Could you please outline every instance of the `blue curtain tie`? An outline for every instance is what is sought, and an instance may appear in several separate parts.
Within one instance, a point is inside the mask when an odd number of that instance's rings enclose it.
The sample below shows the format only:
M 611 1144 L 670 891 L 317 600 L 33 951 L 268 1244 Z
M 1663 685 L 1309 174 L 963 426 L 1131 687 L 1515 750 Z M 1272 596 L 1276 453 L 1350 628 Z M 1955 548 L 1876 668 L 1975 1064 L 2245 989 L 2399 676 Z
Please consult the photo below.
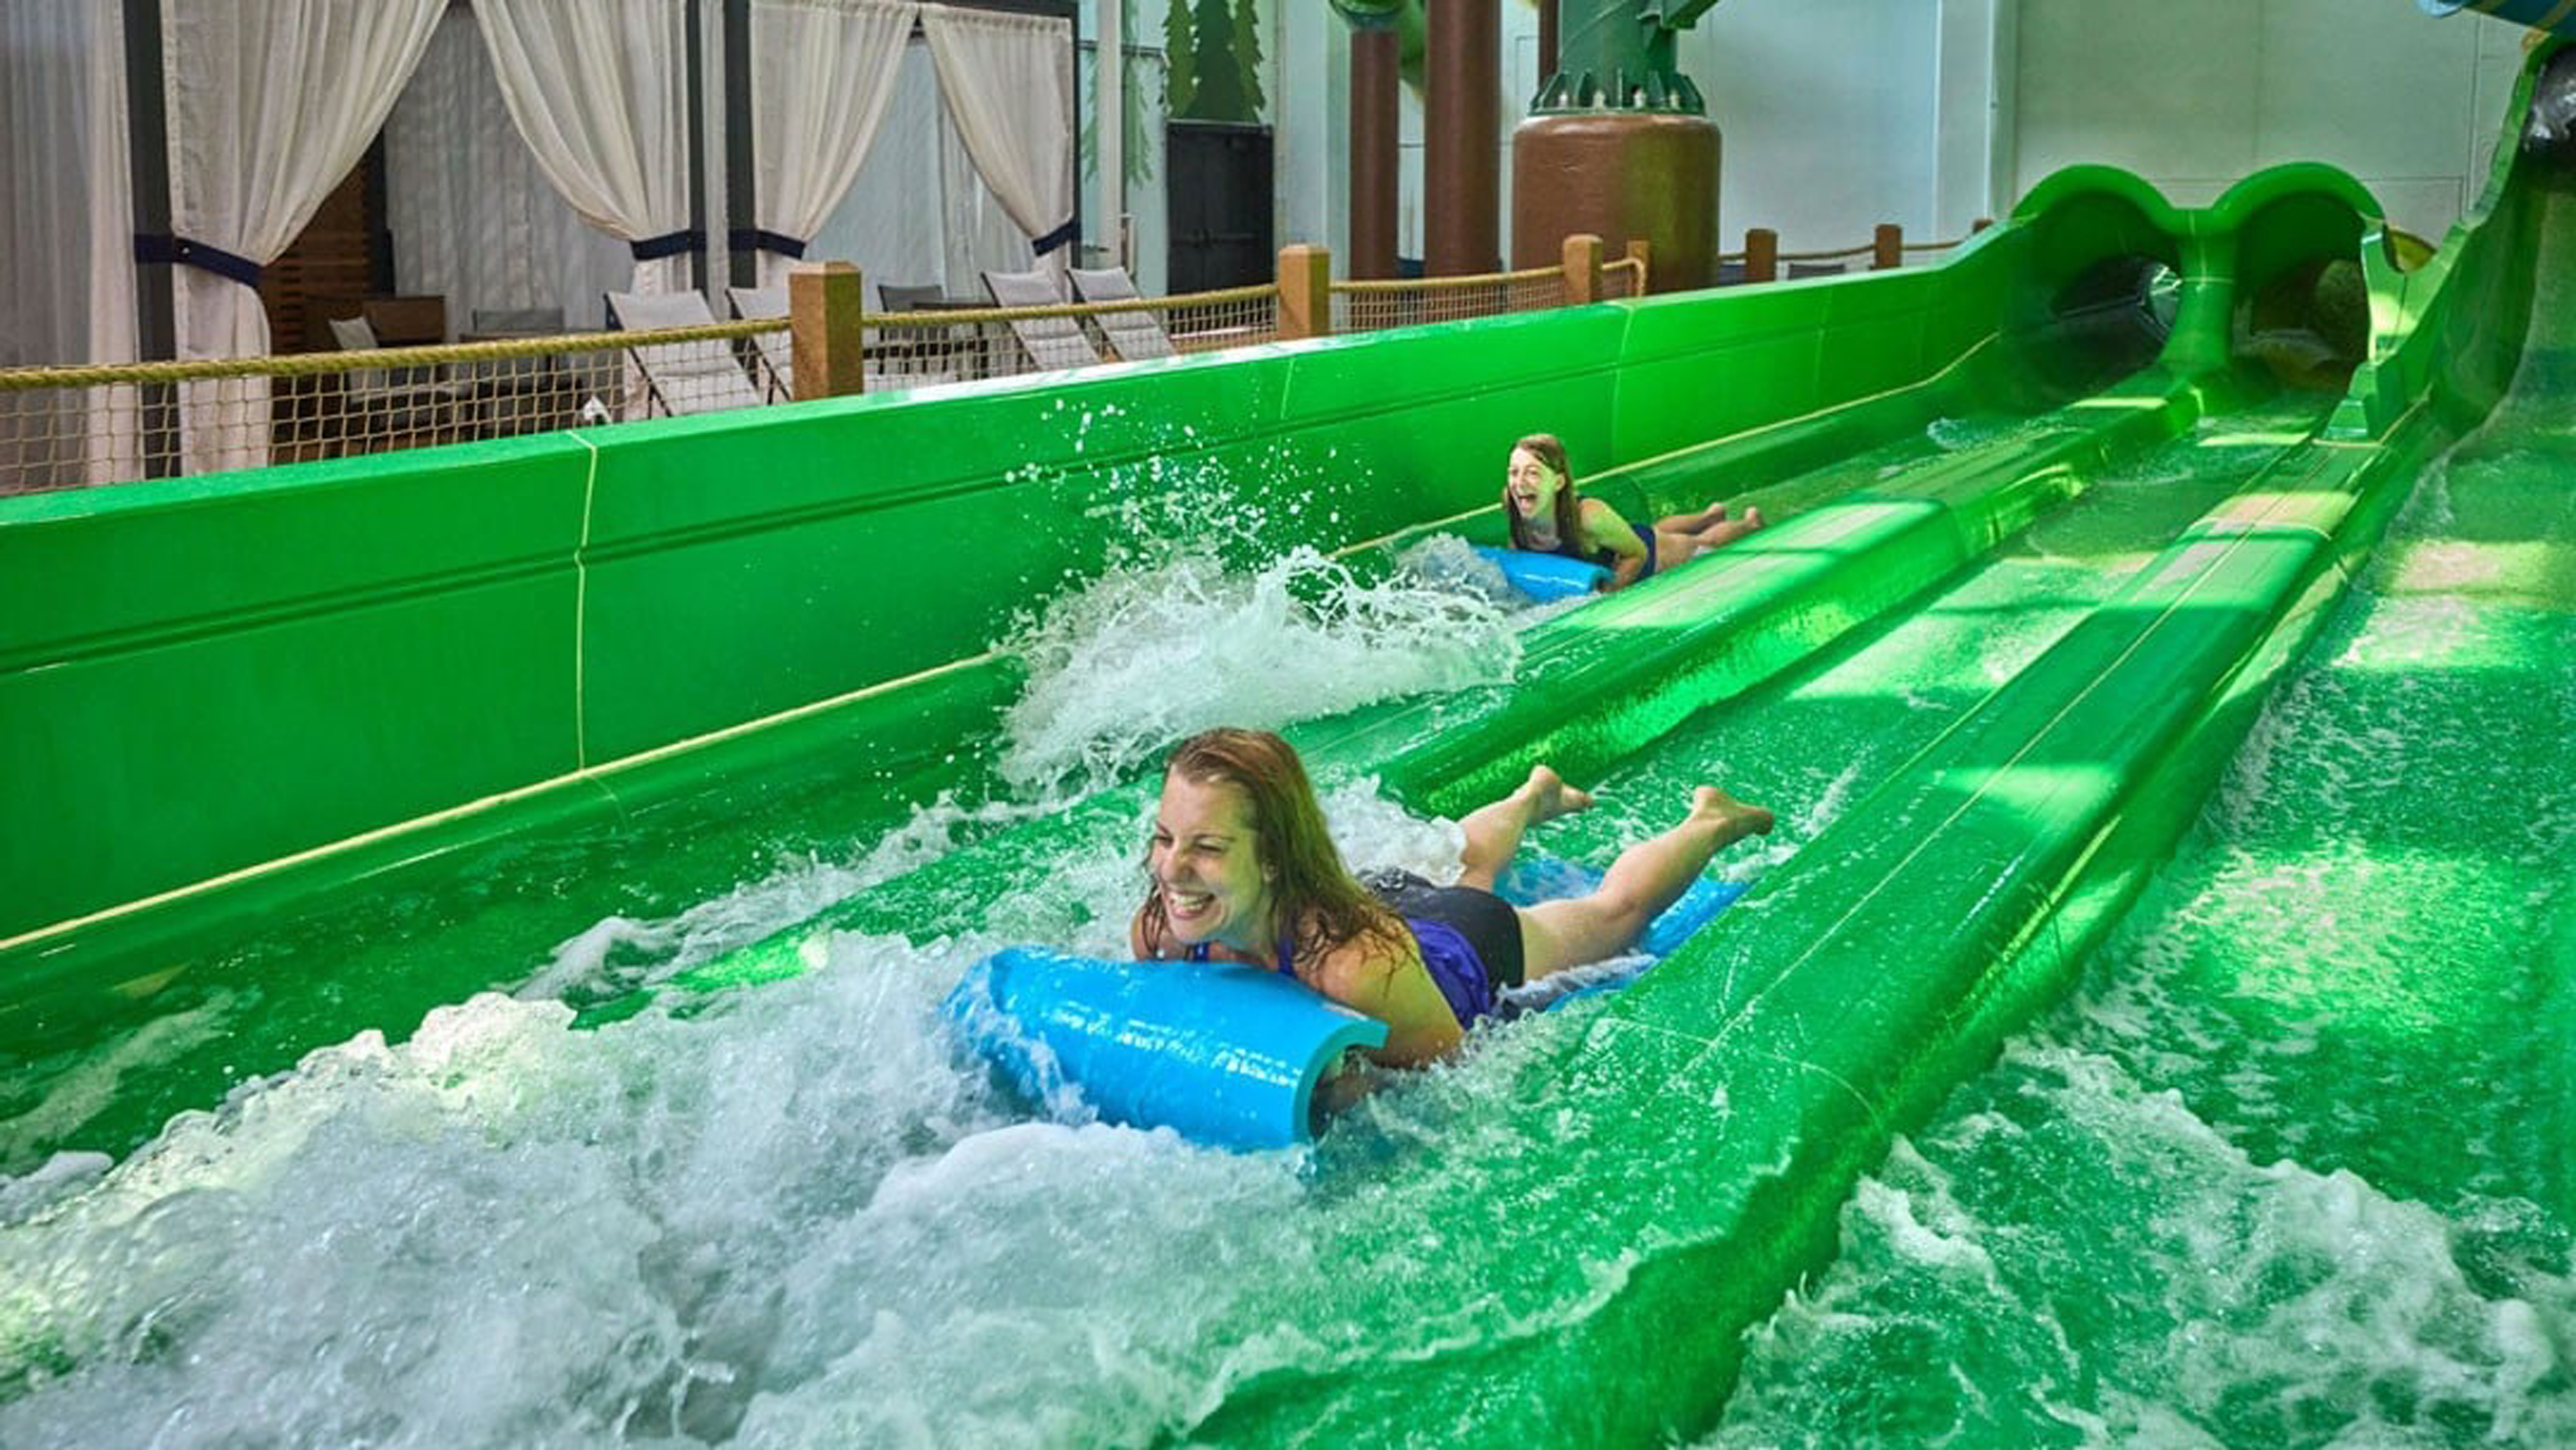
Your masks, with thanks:
M 640 262 L 657 260 L 686 253 L 704 251 L 705 243 L 703 231 L 690 229 L 677 231 L 631 241 L 630 247 L 634 260 Z
M 261 282 L 263 265 L 248 258 L 193 239 L 167 234 L 136 234 L 135 253 L 137 261 L 149 264 L 172 264 L 192 266 L 255 289 Z
M 1032 244 L 1035 256 L 1042 257 L 1057 249 L 1072 243 L 1078 235 L 1077 222 L 1069 217 L 1062 225 L 1050 232 L 1033 240 Z
M 806 254 L 807 242 L 784 234 L 757 227 L 733 228 L 730 233 L 730 246 L 737 251 L 767 251 L 793 259 L 800 259 Z

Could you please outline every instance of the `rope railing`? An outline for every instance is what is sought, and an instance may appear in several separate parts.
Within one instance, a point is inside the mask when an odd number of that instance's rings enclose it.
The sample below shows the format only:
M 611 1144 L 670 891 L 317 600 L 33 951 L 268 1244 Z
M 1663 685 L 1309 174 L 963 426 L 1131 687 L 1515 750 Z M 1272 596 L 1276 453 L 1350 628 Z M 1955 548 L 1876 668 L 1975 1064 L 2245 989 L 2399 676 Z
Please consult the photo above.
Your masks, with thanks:
M 1719 254 L 1717 260 L 1722 272 L 1734 268 L 1732 275 L 1721 275 L 1720 283 L 1759 283 L 1779 280 L 1782 264 L 1792 264 L 1792 277 L 1822 275 L 1849 270 L 1852 262 L 1866 260 L 1869 270 L 1887 270 L 1903 267 L 1907 255 L 1942 251 L 1957 247 L 1992 224 L 1990 219 L 1980 218 L 1965 237 L 1933 241 L 1905 241 L 1901 227 L 1890 222 L 1877 225 L 1870 243 L 1841 248 L 1793 252 L 1779 251 L 1777 231 L 1766 228 L 1748 229 L 1743 249 Z
M 828 305 L 797 304 L 807 320 L 751 319 L 645 331 L 603 331 L 269 356 L 0 369 L 0 494 L 130 481 L 741 408 L 844 393 L 915 388 L 1321 335 L 1465 319 L 1646 295 L 1652 259 L 1643 241 L 1610 258 L 1597 237 L 1567 238 L 1561 264 L 1457 277 L 1336 280 L 1322 250 L 1298 245 L 1282 250 L 1277 281 L 1200 293 L 1019 307 L 953 305 L 887 313 L 863 310 L 856 270 L 838 262 L 797 274 L 798 290 L 831 282 Z M 1719 259 L 1745 266 L 1872 257 L 1878 261 L 1956 246 L 1958 241 L 1907 243 L 1885 226 L 1872 246 L 1782 254 L 1767 232 L 1748 232 L 1746 250 Z

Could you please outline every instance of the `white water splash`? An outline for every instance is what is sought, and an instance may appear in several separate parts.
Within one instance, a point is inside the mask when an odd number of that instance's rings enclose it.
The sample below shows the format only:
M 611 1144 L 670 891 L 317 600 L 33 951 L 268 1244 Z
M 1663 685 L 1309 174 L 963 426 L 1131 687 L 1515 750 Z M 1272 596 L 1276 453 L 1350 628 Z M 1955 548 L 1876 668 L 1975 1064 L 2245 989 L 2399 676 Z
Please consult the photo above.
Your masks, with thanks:
M 1521 652 L 1509 615 L 1491 603 L 1404 578 L 1371 584 L 1311 550 L 1300 549 L 1247 574 L 1193 552 L 1125 566 L 1051 604 L 1046 615 L 1004 646 L 1027 660 L 1030 683 L 1008 714 L 1003 776 L 1025 794 L 1058 795 L 1107 784 L 1185 736 L 1218 725 L 1273 728 L 1404 695 L 1508 681 Z

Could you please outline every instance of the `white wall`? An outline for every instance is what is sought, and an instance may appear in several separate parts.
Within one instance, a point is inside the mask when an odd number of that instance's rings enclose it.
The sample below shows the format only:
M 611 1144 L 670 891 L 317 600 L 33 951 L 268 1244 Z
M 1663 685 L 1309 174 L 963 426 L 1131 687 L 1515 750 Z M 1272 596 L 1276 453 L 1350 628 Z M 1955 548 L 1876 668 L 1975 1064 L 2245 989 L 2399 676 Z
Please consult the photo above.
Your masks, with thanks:
M 2050 0 L 2021 6 L 2015 79 L 2015 189 L 2023 190 L 2060 166 L 2080 161 L 2110 162 L 2137 171 L 2181 204 L 2204 204 L 2250 171 L 2289 160 L 2321 160 L 2343 167 L 2369 186 L 2397 225 L 2436 239 L 2476 197 L 2520 60 L 2525 30 L 2469 13 L 2434 18 L 2399 0 L 2165 0 L 2149 7 L 2095 0 Z
M 1679 64 L 1702 91 L 1721 134 L 1720 249 L 1734 251 L 1749 226 L 1776 229 L 1784 251 L 1816 251 L 1866 244 L 1876 223 L 1894 220 L 1911 236 L 1928 238 L 1933 228 L 1940 9 L 1925 0 L 1806 0 L 1794 5 L 1737 0 L 1713 8 L 1679 43 Z

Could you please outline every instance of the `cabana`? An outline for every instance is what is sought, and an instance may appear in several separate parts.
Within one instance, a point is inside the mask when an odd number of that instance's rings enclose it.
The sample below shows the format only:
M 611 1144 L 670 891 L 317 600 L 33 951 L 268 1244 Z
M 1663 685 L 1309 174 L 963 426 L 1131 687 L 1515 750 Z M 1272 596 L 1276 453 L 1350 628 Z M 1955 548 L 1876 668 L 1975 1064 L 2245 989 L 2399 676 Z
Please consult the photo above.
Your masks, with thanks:
M 602 295 L 783 285 L 792 260 L 812 252 L 969 292 L 987 268 L 1064 270 L 1076 236 L 1073 0 L 727 0 L 701 7 L 671 0 L 51 0 L 19 0 L 0 14 L 0 84 L 12 95 L 7 219 L 0 221 L 0 257 L 10 257 L 0 366 L 255 356 L 278 351 L 260 281 L 363 161 L 380 192 L 394 291 L 441 298 L 444 327 L 495 309 L 556 309 L 577 330 L 600 323 Z M 125 390 L 66 391 L 60 407 L 0 418 L 0 460 L 30 463 L 12 476 L 43 484 L 256 466 L 269 462 L 271 395 L 265 378 L 182 382 L 167 406 Z M 176 430 L 175 461 L 147 455 L 145 432 Z

